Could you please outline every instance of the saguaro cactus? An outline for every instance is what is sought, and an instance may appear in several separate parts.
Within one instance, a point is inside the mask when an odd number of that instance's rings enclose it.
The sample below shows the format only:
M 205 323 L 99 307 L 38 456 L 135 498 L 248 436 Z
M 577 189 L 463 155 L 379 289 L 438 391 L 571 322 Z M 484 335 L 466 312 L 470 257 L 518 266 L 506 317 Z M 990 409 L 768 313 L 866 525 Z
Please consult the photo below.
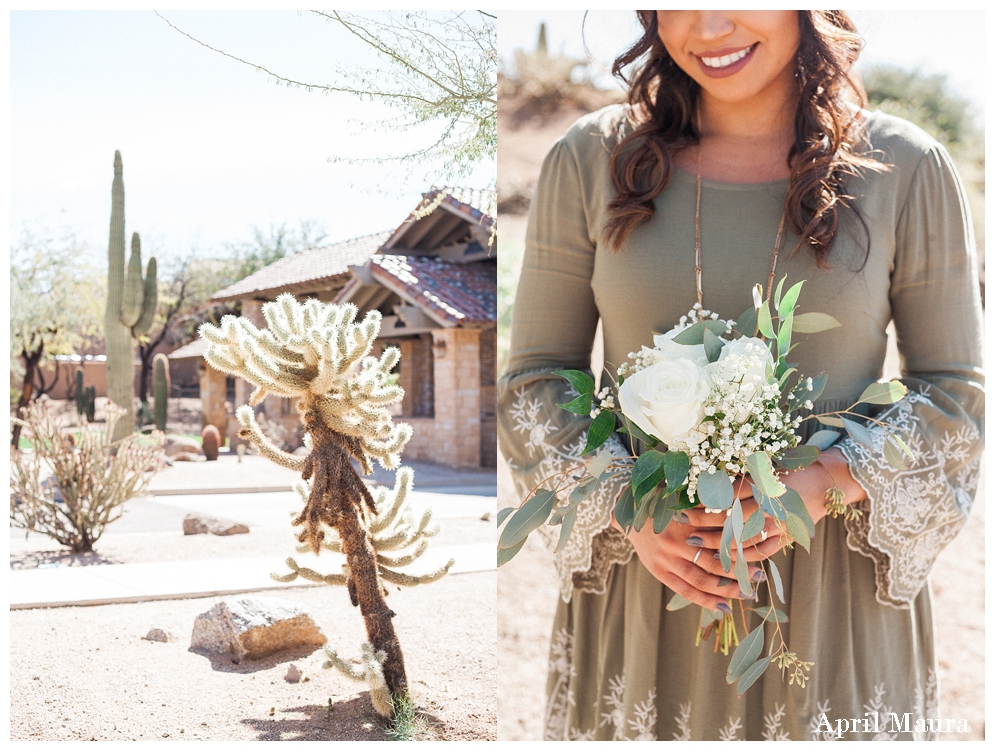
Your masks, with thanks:
M 94 386 L 84 386 L 84 377 L 83 370 L 79 369 L 76 373 L 75 380 L 75 401 L 77 412 L 81 418 L 85 417 L 88 422 L 94 423 L 96 390 Z
M 390 568 L 407 564 L 422 552 L 421 547 L 408 555 L 388 556 L 402 541 L 421 542 L 427 520 L 411 529 L 407 522 L 395 531 L 398 539 L 387 541 L 385 529 L 402 521 L 397 517 L 412 476 L 407 471 L 398 473 L 397 485 L 389 504 L 386 493 L 375 499 L 352 464 L 354 460 L 366 475 L 374 458 L 386 469 L 398 469 L 401 451 L 411 435 L 410 425 L 393 423 L 387 407 L 403 397 L 403 390 L 388 380 L 400 352 L 388 346 L 379 359 L 369 355 L 382 319 L 377 311 L 370 312 L 361 323 L 353 323 L 358 310 L 352 305 L 326 305 L 312 299 L 301 305 L 288 293 L 262 307 L 269 328 L 259 331 L 248 319 L 225 316 L 218 328 L 204 323 L 199 332 L 211 344 L 203 357 L 211 366 L 256 384 L 249 405 L 257 404 L 268 394 L 295 398 L 305 429 L 305 444 L 310 453 L 304 457 L 288 454 L 266 440 L 248 404 L 236 410 L 243 436 L 251 439 L 265 457 L 300 472 L 307 484 L 299 490 L 306 506 L 292 523 L 302 529 L 297 539 L 316 554 L 324 547 L 327 527 L 335 532 L 332 546 L 346 555 L 345 572 L 324 577 L 288 561 L 294 574 L 346 585 L 354 605 L 358 605 L 365 621 L 372 654 L 391 697 L 403 700 L 408 688 L 402 652 L 391 620 L 395 614 L 385 603 L 383 580 L 414 585 L 443 575 L 452 563 L 431 575 L 406 581 Z M 374 708 L 385 713 L 387 704 L 379 696 Z
M 153 359 L 153 386 L 154 408 L 154 418 L 157 429 L 164 433 L 166 429 L 169 385 L 169 363 L 167 357 L 161 353 L 157 353 Z
M 107 365 L 107 396 L 125 411 L 125 415 L 118 421 L 113 439 L 116 440 L 133 431 L 134 339 L 147 332 L 154 318 L 157 298 L 156 261 L 154 256 L 150 258 L 144 278 L 142 274 L 140 239 L 138 233 L 133 233 L 131 254 L 125 274 L 125 233 L 123 172 L 120 151 L 115 151 L 114 176 L 112 186 L 112 205 L 108 254 L 108 287 L 105 314 L 105 334 Z

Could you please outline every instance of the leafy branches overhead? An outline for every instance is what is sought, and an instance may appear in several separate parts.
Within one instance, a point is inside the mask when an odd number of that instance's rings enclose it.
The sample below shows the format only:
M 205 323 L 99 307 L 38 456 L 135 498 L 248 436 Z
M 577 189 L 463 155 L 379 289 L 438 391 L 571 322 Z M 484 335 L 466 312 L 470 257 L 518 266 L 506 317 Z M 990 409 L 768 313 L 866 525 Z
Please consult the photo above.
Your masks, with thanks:
M 360 14 L 334 10 L 312 12 L 315 16 L 340 27 L 372 49 L 384 64 L 376 69 L 338 66 L 332 82 L 318 83 L 299 80 L 238 57 L 196 39 L 160 15 L 173 29 L 204 47 L 267 74 L 276 83 L 309 91 L 350 94 L 364 101 L 380 102 L 400 111 L 398 117 L 375 124 L 387 131 L 407 131 L 429 123 L 441 126 L 441 133 L 427 146 L 399 156 L 379 156 L 363 159 L 332 157 L 333 161 L 416 164 L 438 159 L 446 163 L 438 179 L 465 178 L 480 161 L 495 159 L 497 142 L 496 128 L 497 92 L 496 16 L 480 11 L 384 11 Z

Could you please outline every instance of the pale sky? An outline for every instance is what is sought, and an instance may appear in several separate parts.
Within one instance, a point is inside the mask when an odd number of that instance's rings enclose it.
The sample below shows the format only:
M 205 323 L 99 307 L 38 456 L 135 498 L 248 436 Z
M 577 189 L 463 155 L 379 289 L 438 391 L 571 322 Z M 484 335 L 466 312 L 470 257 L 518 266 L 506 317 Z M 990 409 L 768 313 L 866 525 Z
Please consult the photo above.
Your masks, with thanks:
M 985 97 L 985 13 L 980 10 L 855 10 L 850 12 L 866 45 L 857 66 L 889 62 L 906 68 L 920 66 L 924 72 L 946 74 L 954 90 L 973 103 L 979 116 L 983 116 Z M 583 44 L 584 38 L 594 59 L 602 64 L 609 78 L 612 59 L 624 48 L 637 39 L 641 30 L 632 11 L 589 10 L 585 24 L 583 10 L 550 11 L 546 10 L 502 11 L 499 15 L 499 52 L 503 65 L 513 60 L 512 51 L 517 48 L 534 49 L 537 40 L 539 23 L 546 20 L 548 46 L 551 53 L 584 59 L 586 55 Z
M 406 183 L 404 169 L 328 163 L 329 156 L 376 156 L 405 153 L 431 144 L 431 131 L 410 135 L 373 130 L 366 124 L 397 115 L 395 111 L 341 94 L 327 95 L 285 88 L 268 81 L 266 75 L 199 46 L 176 32 L 150 10 L 135 11 L 17 12 L 10 13 L 10 212 L 12 241 L 23 222 L 74 229 L 98 254 L 106 253 L 114 149 L 122 152 L 126 198 L 126 231 L 140 231 L 144 246 L 164 259 L 196 249 L 209 256 L 221 243 L 250 239 L 252 227 L 314 219 L 326 228 L 330 240 L 340 240 L 396 226 L 403 220 L 429 186 L 431 165 L 416 169 Z M 339 27 L 299 11 L 239 12 L 161 11 L 171 22 L 204 42 L 279 73 L 313 83 L 328 83 L 335 64 L 381 65 L 371 51 Z M 485 188 L 494 177 L 494 165 L 482 165 L 464 185 Z

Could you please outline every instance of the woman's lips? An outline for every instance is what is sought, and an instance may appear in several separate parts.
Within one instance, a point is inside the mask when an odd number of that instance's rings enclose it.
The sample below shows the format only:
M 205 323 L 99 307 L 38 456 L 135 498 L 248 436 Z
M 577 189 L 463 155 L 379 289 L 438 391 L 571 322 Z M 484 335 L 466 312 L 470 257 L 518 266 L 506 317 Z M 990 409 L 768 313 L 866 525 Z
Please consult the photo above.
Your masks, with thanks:
M 710 53 L 705 55 L 694 55 L 700 68 L 704 74 L 712 78 L 723 78 L 734 74 L 743 68 L 752 58 L 758 45 L 756 42 L 754 45 L 729 52 L 722 50 L 716 51 L 723 54 Z M 725 65 L 721 65 L 721 59 L 726 58 L 736 58 L 739 54 L 743 56 Z M 719 68 L 706 64 L 703 58 L 707 58 L 711 63 L 720 62 Z M 744 49 L 747 51 L 743 54 Z

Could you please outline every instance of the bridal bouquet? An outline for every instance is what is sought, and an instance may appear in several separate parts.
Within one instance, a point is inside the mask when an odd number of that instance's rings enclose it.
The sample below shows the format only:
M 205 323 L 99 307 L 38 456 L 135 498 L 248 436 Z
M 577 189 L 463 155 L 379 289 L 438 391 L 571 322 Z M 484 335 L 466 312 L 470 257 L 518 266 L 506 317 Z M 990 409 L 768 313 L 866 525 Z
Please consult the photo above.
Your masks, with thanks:
M 745 599 L 755 598 L 743 546 L 761 534 L 768 518 L 774 519 L 783 547 L 799 544 L 808 550 L 815 525 L 799 494 L 779 481 L 777 473 L 807 467 L 841 436 L 837 430 L 819 429 L 803 444 L 795 430 L 807 419 L 845 430 L 853 439 L 874 450 L 873 436 L 861 421 L 878 422 L 853 410 L 860 404 L 892 404 L 905 396 L 906 387 L 897 381 L 871 384 L 851 407 L 836 412 L 810 413 L 827 383 L 826 373 L 808 378 L 787 361 L 795 334 L 815 333 L 841 325 L 828 314 L 795 312 L 803 281 L 789 288 L 782 296 L 783 278 L 771 300 L 763 300 L 760 285 L 753 290 L 753 306 L 735 320 L 724 320 L 696 305 L 675 327 L 635 353 L 617 370 L 617 382 L 596 392 L 592 378 L 581 371 L 558 371 L 579 395 L 561 408 L 593 418 L 584 452 L 587 461 L 543 480 L 518 507 L 499 511 L 498 566 L 514 558 L 531 532 L 544 524 L 560 527 L 558 550 L 568 542 L 580 504 L 608 477 L 631 470 L 631 475 L 617 499 L 613 515 L 625 532 L 651 522 L 657 534 L 682 510 L 703 507 L 708 512 L 725 515 L 719 552 L 722 567 L 738 584 Z M 725 654 L 736 644 L 726 678 L 743 694 L 773 662 L 803 687 L 811 665 L 790 652 L 779 627 L 788 617 L 772 603 L 784 600 L 783 585 L 774 559 L 763 561 L 771 605 L 755 608 L 762 624 L 740 640 L 733 615 L 703 608 L 695 644 L 715 632 L 715 646 Z M 638 456 L 614 457 L 603 445 L 614 432 L 641 440 L 646 449 Z M 883 450 L 888 462 L 903 468 L 912 455 L 901 436 L 887 430 Z M 831 516 L 861 514 L 855 507 L 843 505 L 843 492 L 834 487 L 826 492 L 826 510 Z M 746 519 L 737 490 L 737 481 L 748 477 L 758 509 Z M 766 624 L 776 632 L 770 652 L 761 658 Z M 667 607 L 674 610 L 692 604 L 676 593 Z

